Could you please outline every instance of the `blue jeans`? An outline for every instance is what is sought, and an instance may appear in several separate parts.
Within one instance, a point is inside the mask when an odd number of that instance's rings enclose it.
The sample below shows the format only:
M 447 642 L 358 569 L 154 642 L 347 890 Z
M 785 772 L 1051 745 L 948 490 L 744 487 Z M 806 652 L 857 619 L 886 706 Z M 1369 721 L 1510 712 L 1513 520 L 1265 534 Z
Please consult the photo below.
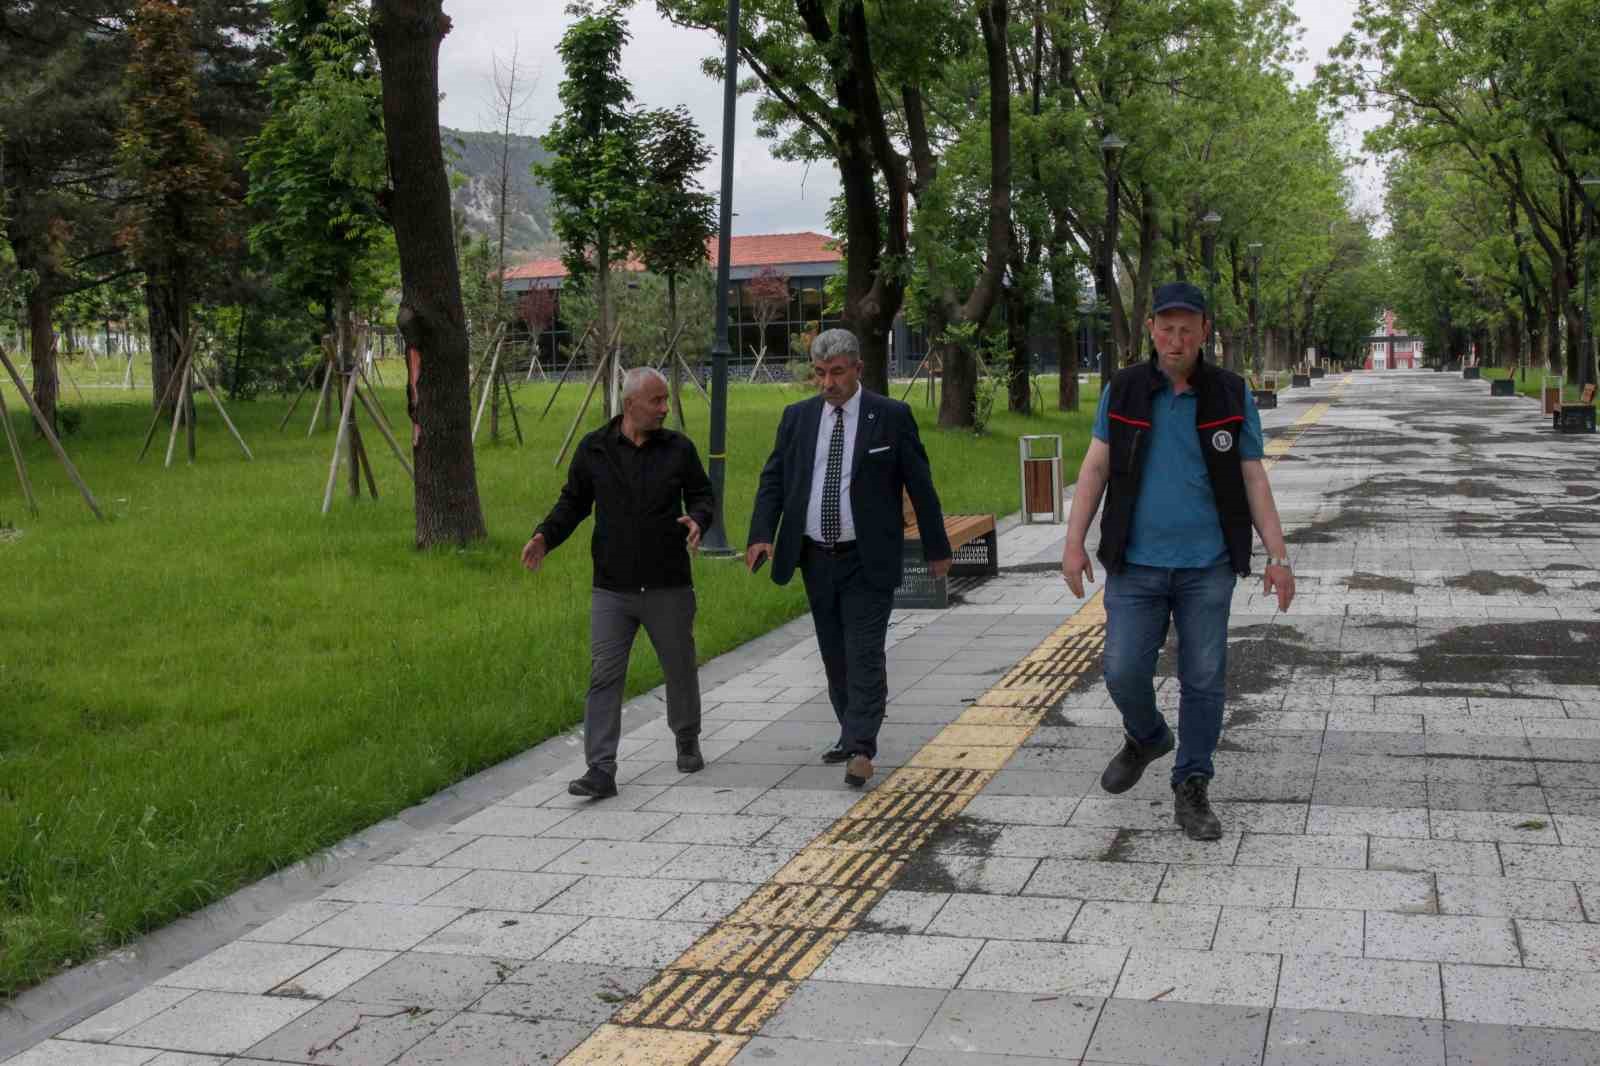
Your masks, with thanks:
M 1158 657 L 1168 635 L 1169 621 L 1176 624 L 1179 641 L 1180 721 L 1177 753 L 1171 776 L 1174 785 L 1197 773 L 1209 779 L 1214 775 L 1213 756 L 1221 733 L 1225 692 L 1228 626 L 1235 575 L 1229 563 L 1208 568 L 1176 569 L 1128 565 L 1123 572 L 1108 576 L 1105 591 L 1107 621 L 1104 666 L 1107 688 L 1123 719 L 1126 733 L 1141 744 L 1160 743 L 1171 731 L 1156 705 L 1154 678 Z

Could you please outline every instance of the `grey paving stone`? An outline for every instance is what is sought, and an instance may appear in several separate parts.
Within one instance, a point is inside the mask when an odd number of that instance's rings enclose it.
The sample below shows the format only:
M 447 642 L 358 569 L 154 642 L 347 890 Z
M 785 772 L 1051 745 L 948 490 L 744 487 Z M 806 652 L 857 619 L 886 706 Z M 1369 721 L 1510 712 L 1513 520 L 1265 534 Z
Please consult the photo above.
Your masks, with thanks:
M 835 819 L 841 816 L 859 800 L 858 794 L 841 790 L 807 790 L 795 788 L 769 790 L 748 804 L 741 812 L 748 815 L 773 815 L 781 817 L 809 817 Z
M 723 882 L 706 882 L 699 885 L 675 905 L 658 917 L 668 921 L 709 922 L 719 922 L 746 900 L 759 887 L 755 884 Z
M 547 837 L 589 840 L 641 841 L 672 820 L 671 814 L 654 811 L 633 811 L 611 810 L 599 807 L 574 812 L 542 834 Z
M 1548 808 L 1542 789 L 1535 786 L 1499 785 L 1484 785 L 1469 783 L 1428 782 L 1427 789 L 1429 806 L 1436 809 L 1523 811 L 1540 811 Z
M 1111 902 L 1093 901 L 1084 904 L 1067 935 L 1070 942 L 1137 947 L 1167 947 L 1205 949 L 1210 948 L 1221 908 L 1211 905 Z
M 1079 900 L 984 895 L 960 893 L 952 895 L 926 930 L 929 934 L 947 936 L 1008 940 L 1036 940 L 1059 941 L 1065 937 L 1080 906 Z
M 1055 826 L 1065 825 L 1080 801 L 1069 797 L 1028 797 L 993 795 L 980 795 L 973 798 L 962 811 L 963 816 L 970 819 L 1016 825 Z
M 317 1006 L 314 1001 L 214 992 L 197 992 L 171 1008 L 121 1034 L 115 1041 L 120 1044 L 215 1055 L 238 1054 Z
M 915 1044 L 947 996 L 943 989 L 875 986 L 814 980 L 801 983 L 780 1009 L 761 1029 L 762 1036 L 822 1042 L 909 1047 Z
M 1054 1059 L 1076 1059 L 1083 1054 L 1100 1013 L 1102 1001 L 1095 999 L 1053 999 L 1046 1002 L 1031 994 L 970 990 L 957 990 L 948 995 L 917 1042 L 919 1047 L 941 1051 L 1013 1056 L 1033 1056 Z
M 905 1060 L 903 1066 L 1060 1066 L 1063 1060 L 1052 1058 L 1048 1059 L 1029 1056 L 995 1055 L 982 1053 L 967 1053 L 952 1051 L 943 1051 L 919 1048 L 913 1050 Z M 1081 1060 L 1068 1060 L 1085 1066 Z
M 583 878 L 544 905 L 539 913 L 550 914 L 636 918 L 657 918 L 697 886 L 696 881 L 656 878 L 591 876 Z
M 1190 903 L 1268 907 L 1289 907 L 1293 905 L 1296 877 L 1295 869 L 1238 866 L 1234 867 L 1199 867 L 1171 866 L 1156 898 L 1163 903 Z
M 1369 869 L 1493 876 L 1502 872 L 1499 851 L 1493 843 L 1432 840 L 1375 838 L 1371 839 L 1368 860 Z
M 1002 828 L 989 849 L 992 855 L 1034 858 L 1090 858 L 1100 856 L 1113 847 L 1117 838 L 1117 831 L 1108 829 L 1086 829 L 1074 827 L 1009 825 Z
M 326 892 L 322 898 L 352 902 L 407 904 L 419 903 L 465 874 L 459 869 L 379 865 Z
M 98 1042 L 109 1041 L 131 1028 L 174 1006 L 195 993 L 193 989 L 152 985 L 141 990 L 70 1028 L 55 1035 L 63 1041 L 85 1041 Z
M 1218 950 L 1284 954 L 1303 953 L 1340 955 L 1359 957 L 1363 952 L 1364 912 L 1357 910 L 1264 908 L 1224 906 L 1212 945 Z
M 662 968 L 680 955 L 711 927 L 707 923 L 615 918 L 592 918 L 540 956 L 543 961 L 582 962 L 606 965 Z
M 1236 857 L 1241 837 L 1239 833 L 1225 826 L 1222 838 L 1215 841 L 1194 841 L 1178 830 L 1160 832 L 1132 830 L 1119 831 L 1114 843 L 1114 854 L 1117 861 L 1198 865 L 1231 865 Z
M 319 900 L 296 905 L 277 917 L 245 933 L 242 939 L 270 942 L 289 942 L 350 908 L 352 904 Z
M 529 873 L 485 870 L 475 870 L 440 891 L 426 902 L 430 907 L 462 907 L 524 911 L 534 911 L 576 882 L 587 870 L 587 859 L 621 858 L 608 849 L 616 847 L 640 848 L 647 846 L 637 844 L 621 845 L 599 842 L 580 844 L 579 848 L 598 849 L 587 851 L 569 866 L 577 867 L 575 872 L 551 872 Z M 352 911 L 327 924 L 333 924 L 350 919 Z
M 1025 895 L 1064 897 L 1088 900 L 1112 900 L 1136 902 L 1153 902 L 1166 870 L 1165 865 L 1149 863 L 1045 859 L 1022 890 Z
M 531 837 L 540 835 L 571 815 L 572 811 L 503 804 L 489 807 L 451 826 L 450 832 L 458 835 L 473 836 L 486 835 Z
M 465 911 L 464 906 L 356 904 L 298 937 L 296 943 L 376 950 L 404 951 L 415 946 L 431 934 L 459 918 Z
M 512 960 L 534 959 L 586 920 L 580 916 L 485 910 L 471 912 L 422 941 L 416 950 L 441 955 L 466 955 Z
M 1439 875 L 1437 881 L 1440 913 L 1534 918 L 1564 921 L 1582 921 L 1584 917 L 1576 886 L 1570 882 L 1514 877 Z
M 1022 858 L 996 858 L 923 852 L 906 870 L 895 884 L 907 890 L 946 892 L 974 892 L 996 894 L 1015 894 L 1021 891 L 1039 864 L 1039 860 Z
M 1134 949 L 1130 953 L 1115 992 L 1116 998 L 1148 1001 L 1185 1002 L 1270 1007 L 1275 999 L 1280 958 L 1277 954 L 1250 953 L 1228 950 Z
M 237 941 L 225 945 L 193 963 L 160 979 L 160 984 L 190 989 L 263 994 L 333 954 L 333 949 L 327 948 L 243 941 Z
M 1442 967 L 1446 1016 L 1451 1020 L 1589 1030 L 1600 1030 L 1600 1016 L 1594 1009 L 1600 998 L 1600 974 L 1447 964 Z
M 474 869 L 533 872 L 579 844 L 578 839 L 562 838 L 485 836 L 478 838 L 438 860 L 441 866 Z
M 60 1039 L 51 1039 L 40 1043 L 16 1056 L 6 1060 L 8 1066 L 139 1066 L 153 1061 L 165 1053 L 156 1048 L 118 1047 Z
M 1086 1053 L 1086 1060 L 1159 1066 L 1196 1066 L 1196 1050 L 1204 1047 L 1207 1066 L 1259 1066 L 1271 1011 L 1264 1008 L 1234 1007 L 1219 1005 L 1111 1000 L 1106 1003 Z
M 750 1041 L 732 1061 L 733 1066 L 816 1066 L 821 1062 L 842 1066 L 900 1066 L 906 1059 L 908 1048 L 898 1046 L 878 1047 L 783 1039 L 758 1036 Z
M 949 989 L 955 987 L 984 943 L 979 939 L 871 933 L 850 933 L 815 973 L 816 980 L 849 982 L 860 984 Z
M 1099 773 L 1090 771 L 1072 772 L 1051 772 L 1002 769 L 984 788 L 982 795 L 999 796 L 1070 797 L 1083 797 L 1098 789 Z
M 1359 835 L 1310 834 L 1296 835 L 1247 833 L 1242 839 L 1235 861 L 1240 866 L 1288 868 L 1303 867 L 1362 869 L 1367 865 L 1368 838 Z
M 544 870 L 550 874 L 589 875 L 611 875 L 641 877 L 655 874 L 686 849 L 686 845 L 602 840 L 586 840 L 545 865 Z
M 1442 1018 L 1439 966 L 1433 963 L 1363 959 L 1323 955 L 1296 954 L 1283 956 L 1276 1006 L 1283 1008 L 1394 1015 L 1417 1018 Z
M 641 813 L 663 812 L 680 814 L 727 815 L 742 811 L 752 803 L 772 791 L 763 787 L 735 788 L 703 788 L 682 784 L 667 789 L 640 806 Z M 650 839 L 665 839 L 656 833 Z M 730 843 L 727 839 L 717 843 Z
M 895 890 L 890 890 L 883 895 L 867 914 L 859 927 L 863 931 L 891 933 L 923 933 L 951 897 L 949 893 L 935 893 Z M 1008 897 L 981 897 L 985 899 L 999 899 Z
M 1340 835 L 1366 834 L 1396 838 L 1427 838 L 1429 834 L 1429 812 L 1426 807 L 1406 808 L 1388 808 L 1372 806 L 1330 806 L 1314 805 L 1310 807 L 1306 830 L 1307 834 Z
M 1521 963 L 1515 931 L 1510 920 L 1504 918 L 1371 912 L 1366 916 L 1365 953 L 1367 957 L 1418 961 L 1457 962 L 1515 966 Z
M 1043 996 L 1061 996 L 1110 997 L 1126 959 L 1127 949 L 1121 947 L 1017 941 L 991 941 L 984 945 L 961 980 L 960 988 L 995 991 L 1022 992 Z
M 361 1003 L 458 1009 L 467 1007 L 517 969 L 521 962 L 485 958 L 419 952 L 402 954 L 339 994 L 338 999 Z
M 483 1014 L 462 1012 L 395 1060 L 397 1066 L 459 1066 L 464 1062 L 476 1066 L 529 1066 L 536 1063 L 555 1062 L 587 1037 L 592 1028 L 587 1022 L 535 1019 L 503 1014 Z
M 667 763 L 637 779 L 636 785 L 662 785 L 686 788 L 771 788 L 787 777 L 793 769 L 793 766 L 743 763 L 714 763 L 698 773 L 687 775 L 678 772 L 673 764 Z
M 1593 879 L 1596 870 L 1600 870 L 1600 847 L 1578 847 L 1501 844 L 1500 849 L 1505 875 L 1509 877 L 1525 877 L 1538 879 L 1576 881 Z
M 752 844 L 773 829 L 780 820 L 777 816 L 750 816 L 723 814 L 684 814 L 674 818 L 647 838 L 649 842 L 743 846 Z
M 1312 806 L 1331 806 L 1392 808 L 1426 808 L 1428 804 L 1427 785 L 1421 781 L 1324 780 L 1319 777 L 1312 792 Z
M 1301 870 L 1294 903 L 1298 907 L 1367 910 L 1390 910 L 1417 913 L 1434 913 L 1437 908 L 1433 875 L 1426 873 L 1350 870 L 1326 870 L 1306 868 Z
M 1445 1061 L 1444 1022 L 1432 1019 L 1403 1018 L 1280 1008 L 1274 1012 L 1267 1038 L 1264 1066 L 1341 1066 L 1357 1062 L 1365 1066 L 1443 1066 Z
M 388 1003 L 372 1004 L 340 1000 L 324 1004 L 301 1016 L 247 1051 L 248 1057 L 298 1063 L 329 1063 L 335 1066 L 383 1066 L 437 1030 L 457 1013 L 452 1009 L 423 1009 L 415 1011 Z
M 1600 972 L 1600 924 L 1577 922 L 1564 922 L 1518 919 L 1516 923 L 1524 965 L 1530 968 Z
M 271 989 L 272 995 L 317 999 L 331 998 L 396 957 L 396 952 L 344 949 L 336 952 L 318 964 Z
M 1521 1026 L 1498 1025 L 1447 1020 L 1443 1025 L 1447 1066 L 1600 1066 L 1600 1043 L 1591 1032 Z
M 537 961 L 525 965 L 509 976 L 506 982 L 492 988 L 472 1006 L 475 1012 L 511 1014 L 531 1018 L 556 1018 L 598 1025 L 609 1019 L 623 1000 L 639 991 L 655 976 L 656 971 L 648 969 Z
M 1447 840 L 1492 842 L 1499 841 L 1538 844 L 1561 844 L 1552 815 L 1536 812 L 1513 812 L 1440 810 L 1430 812 L 1430 827 L 1433 838 Z
M 830 828 L 837 819 L 823 818 L 784 817 L 778 820 L 776 825 L 756 842 L 760 848 L 775 850 L 793 850 L 805 847 Z
M 658 877 L 672 879 L 738 882 L 760 884 L 770 879 L 794 854 L 793 850 L 750 847 L 746 848 L 704 845 L 691 845 L 684 848 L 670 861 L 659 867 L 655 872 Z

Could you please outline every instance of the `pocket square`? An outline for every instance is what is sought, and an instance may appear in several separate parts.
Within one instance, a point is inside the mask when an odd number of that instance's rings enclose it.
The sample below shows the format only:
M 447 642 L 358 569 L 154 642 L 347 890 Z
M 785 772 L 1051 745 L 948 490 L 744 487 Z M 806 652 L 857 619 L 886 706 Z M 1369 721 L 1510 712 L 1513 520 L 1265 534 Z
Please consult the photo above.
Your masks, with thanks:
M 890 446 L 886 445 L 870 449 L 867 454 L 876 454 L 890 450 Z

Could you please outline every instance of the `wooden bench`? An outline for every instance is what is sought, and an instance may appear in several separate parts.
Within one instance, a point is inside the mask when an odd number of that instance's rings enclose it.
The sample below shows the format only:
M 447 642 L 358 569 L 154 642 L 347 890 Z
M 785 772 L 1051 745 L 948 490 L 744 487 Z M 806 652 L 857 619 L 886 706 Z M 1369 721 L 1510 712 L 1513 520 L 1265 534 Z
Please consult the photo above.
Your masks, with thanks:
M 998 552 L 996 522 L 994 514 L 958 514 L 944 516 L 944 531 L 951 545 L 953 561 L 949 576 L 992 576 L 998 574 Z M 895 607 L 944 609 L 949 603 L 947 579 L 934 577 L 924 556 L 917 517 L 908 494 L 902 491 L 902 507 L 905 541 L 901 584 L 896 594 Z
M 1553 407 L 1552 422 L 1553 428 L 1560 432 L 1595 433 L 1595 410 L 1594 406 L 1597 388 L 1595 383 L 1589 383 L 1582 388 L 1579 401 L 1575 404 L 1565 404 L 1558 399 Z

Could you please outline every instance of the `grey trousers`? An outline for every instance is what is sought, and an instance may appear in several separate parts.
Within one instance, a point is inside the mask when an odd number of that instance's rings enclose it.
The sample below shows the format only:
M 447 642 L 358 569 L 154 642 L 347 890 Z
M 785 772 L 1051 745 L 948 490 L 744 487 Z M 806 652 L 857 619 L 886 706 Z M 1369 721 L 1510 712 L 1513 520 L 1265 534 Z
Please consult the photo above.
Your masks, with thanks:
M 664 671 L 667 691 L 667 724 L 676 737 L 698 737 L 701 725 L 701 703 L 693 630 L 696 600 L 692 586 L 622 593 L 596 588 L 591 591 L 591 678 L 586 700 L 585 743 L 587 764 L 614 776 L 621 728 L 621 708 L 630 654 L 640 624 L 645 628 Z

